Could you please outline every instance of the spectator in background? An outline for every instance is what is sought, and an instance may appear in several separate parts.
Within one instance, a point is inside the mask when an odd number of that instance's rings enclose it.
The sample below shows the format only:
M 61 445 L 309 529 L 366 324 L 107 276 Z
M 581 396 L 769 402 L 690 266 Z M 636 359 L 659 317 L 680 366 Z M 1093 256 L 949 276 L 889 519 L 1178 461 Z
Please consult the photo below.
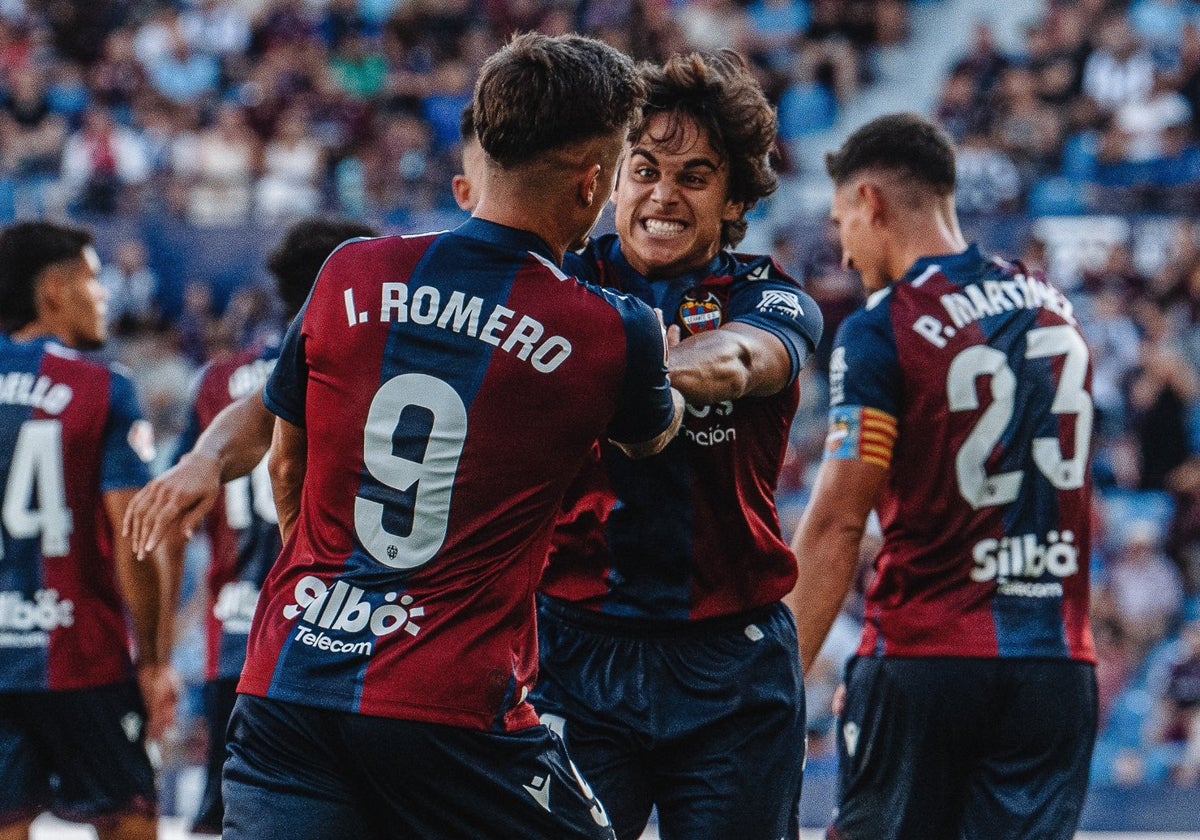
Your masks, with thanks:
M 1183 600 L 1182 581 L 1178 570 L 1163 553 L 1161 528 L 1150 520 L 1139 520 L 1126 525 L 1122 536 L 1121 550 L 1107 571 L 1105 585 L 1113 599 L 1122 631 L 1139 661 L 1156 644 L 1165 638 L 1173 623 L 1179 616 Z
M 18 175 L 37 175 L 48 176 L 58 173 L 67 126 L 62 118 L 52 113 L 48 100 L 44 78 L 40 70 L 32 68 L 20 68 L 11 73 L 9 93 L 0 112 L 0 144 L 4 169 Z
M 1155 698 L 1155 706 L 1149 729 L 1147 740 L 1152 746 L 1156 746 L 1175 784 L 1185 787 L 1194 787 L 1200 783 L 1200 621 L 1193 621 L 1183 627 L 1177 651 L 1169 665 L 1159 693 Z
M 162 96 L 177 104 L 199 104 L 216 93 L 221 70 L 215 58 L 195 51 L 181 34 L 176 33 L 172 39 L 169 51 L 148 66 L 151 83 Z
M 974 214 L 985 215 L 1018 210 L 1018 199 L 1023 195 L 1020 173 L 1010 157 L 991 142 L 987 136 L 978 132 L 971 132 L 964 137 L 957 155 L 958 177 L 957 199 L 959 212 L 968 215 Z
M 115 124 L 109 111 L 103 108 L 93 108 L 86 113 L 82 128 L 67 139 L 62 158 L 62 184 L 69 204 L 84 212 L 111 213 L 120 207 L 123 190 L 143 185 L 151 174 L 150 160 L 141 138 L 132 130 Z
M 108 318 L 119 333 L 127 333 L 152 324 L 158 317 L 157 297 L 158 278 L 148 266 L 146 247 L 138 240 L 126 240 L 117 246 L 115 260 L 101 269 L 99 280 L 108 292 Z
M 1153 88 L 1154 60 L 1142 46 L 1136 34 L 1123 14 L 1113 13 L 1102 26 L 1097 39 L 1097 48 L 1088 59 L 1084 67 L 1083 90 L 1104 112 L 1113 113 L 1125 103 L 1143 100 Z
M 1141 460 L 1139 489 L 1162 490 L 1168 473 L 1186 461 L 1191 453 L 1188 429 L 1188 415 L 1200 392 L 1197 375 L 1180 352 L 1174 325 L 1157 303 L 1141 302 L 1137 309 L 1137 318 L 1146 334 L 1139 350 L 1139 366 L 1130 379 L 1127 399 L 1131 414 L 1131 425 L 1138 442 Z
M 226 0 L 195 0 L 194 5 L 179 16 L 178 29 L 193 49 L 202 54 L 215 57 L 223 61 L 236 60 L 249 49 L 251 33 L 249 18 L 237 2 Z
M 1178 157 L 1187 141 L 1192 118 L 1191 105 L 1178 89 L 1173 76 L 1159 70 L 1154 76 L 1153 85 L 1146 98 L 1124 102 L 1116 111 L 1113 126 L 1115 146 L 1111 151 L 1114 156 L 1129 162 L 1143 162 Z
M 377 43 L 365 34 L 352 32 L 343 36 L 331 63 L 331 71 L 336 84 L 351 97 L 358 99 L 371 99 L 382 92 L 388 75 L 388 64 Z
M 1004 72 L 1010 66 L 1010 61 L 998 47 L 993 29 L 987 23 L 979 22 L 975 26 L 971 43 L 964 56 L 954 66 L 953 75 L 966 75 L 974 81 L 976 89 L 984 95 L 990 94 Z
M 1021 171 L 1025 185 L 1050 172 L 1057 163 L 1063 139 L 1063 122 L 1057 111 L 1043 103 L 1038 97 L 1034 76 L 1027 68 L 1011 67 L 1003 71 L 997 84 L 995 138 L 1001 148 L 1010 155 Z
M 1102 434 L 1119 434 L 1126 426 L 1124 385 L 1138 364 L 1140 337 L 1136 326 L 1126 310 L 1125 298 L 1119 288 L 1105 287 L 1084 301 L 1083 308 L 1078 317 L 1092 352 L 1093 372 L 1093 399 L 1098 414 L 1096 426 Z
M 309 117 L 301 105 L 287 110 L 277 123 L 276 134 L 264 149 L 262 175 L 257 185 L 256 208 L 258 218 L 268 225 L 287 219 L 294 219 L 317 213 L 321 200 L 321 186 L 325 168 L 325 151 L 313 137 Z
M 223 105 L 218 112 L 215 124 L 195 134 L 190 133 L 180 136 L 173 149 L 172 158 L 175 174 L 187 187 L 187 210 L 189 221 L 198 225 L 226 224 L 235 223 L 245 218 L 250 206 L 251 183 L 257 159 L 257 144 L 245 121 L 244 113 L 234 105 Z
M 136 98 L 148 86 L 148 78 L 145 68 L 137 59 L 133 33 L 127 29 L 117 29 L 105 39 L 102 58 L 89 69 L 88 82 L 97 103 L 118 110 L 127 114 L 131 112 Z
M 936 111 L 937 120 L 957 143 L 963 143 L 969 135 L 981 135 L 986 138 L 990 125 L 993 110 L 985 105 L 979 89 L 979 83 L 971 72 L 959 68 L 953 72 L 945 84 Z

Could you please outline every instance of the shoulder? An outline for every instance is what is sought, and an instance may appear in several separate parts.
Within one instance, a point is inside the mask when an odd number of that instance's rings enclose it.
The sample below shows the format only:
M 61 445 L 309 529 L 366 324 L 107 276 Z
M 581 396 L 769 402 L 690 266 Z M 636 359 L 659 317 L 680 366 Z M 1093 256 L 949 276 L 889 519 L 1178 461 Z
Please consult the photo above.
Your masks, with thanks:
M 772 283 L 803 288 L 803 283 L 789 274 L 769 255 L 756 255 L 737 253 L 732 253 L 733 267 L 732 275 L 735 284 L 746 283 Z
M 874 336 L 879 338 L 890 337 L 893 332 L 891 308 L 895 297 L 895 286 L 889 286 L 871 294 L 864 303 L 844 320 L 838 329 L 837 344 L 844 344 L 851 338 Z
M 437 239 L 449 236 L 447 231 L 409 235 L 396 235 L 376 237 L 361 237 L 348 240 L 334 249 L 324 263 L 321 273 L 325 274 L 328 269 L 339 270 L 346 268 L 359 268 L 387 262 L 407 254 L 423 254 Z

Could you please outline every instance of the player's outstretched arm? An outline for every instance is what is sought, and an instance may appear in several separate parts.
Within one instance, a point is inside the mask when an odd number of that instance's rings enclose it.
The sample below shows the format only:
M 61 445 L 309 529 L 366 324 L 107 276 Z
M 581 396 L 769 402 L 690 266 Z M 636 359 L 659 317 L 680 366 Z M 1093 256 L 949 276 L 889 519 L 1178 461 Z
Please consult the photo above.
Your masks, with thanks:
M 269 468 L 282 539 L 286 543 L 291 535 L 299 515 L 303 483 L 307 464 L 307 430 L 276 417 L 270 451 Z
M 149 714 L 148 737 L 156 741 L 173 722 L 178 700 L 178 679 L 170 663 L 174 639 L 174 618 L 183 569 L 182 555 L 184 544 L 183 539 L 167 540 L 144 560 L 135 556 L 129 538 L 117 531 L 115 524 L 121 522 L 134 495 L 135 490 L 117 490 L 104 493 L 104 505 L 110 522 L 114 524 L 114 561 L 116 574 L 122 597 L 131 616 L 137 653 L 136 662 L 138 679 Z
M 679 326 L 671 326 L 667 336 L 670 349 L 669 367 L 672 384 L 679 389 L 691 405 L 702 406 L 749 396 L 769 396 L 779 392 L 789 383 L 792 371 L 792 360 L 782 341 L 770 332 L 750 325 L 734 322 L 715 330 L 697 334 L 681 341 Z
M 797 584 L 787 601 L 796 618 L 803 666 L 806 674 L 816 658 L 849 592 L 858 561 L 860 544 L 868 516 L 886 476 L 886 469 L 879 465 L 858 460 L 826 460 L 821 466 L 813 493 L 792 543 L 799 569 Z
M 222 483 L 249 474 L 260 461 L 269 447 L 274 417 L 264 405 L 261 388 L 226 407 L 201 434 L 194 448 L 173 467 L 139 491 L 130 504 L 123 521 L 122 533 L 130 539 L 136 556 L 143 558 L 173 532 L 190 538 L 215 504 Z
M 673 407 L 673 417 L 667 427 L 662 433 L 647 441 L 633 444 L 623 443 L 610 439 L 627 457 L 634 459 L 646 458 L 661 452 L 674 438 L 677 434 L 681 425 L 686 402 L 683 394 L 678 389 L 671 387 L 671 396 Z

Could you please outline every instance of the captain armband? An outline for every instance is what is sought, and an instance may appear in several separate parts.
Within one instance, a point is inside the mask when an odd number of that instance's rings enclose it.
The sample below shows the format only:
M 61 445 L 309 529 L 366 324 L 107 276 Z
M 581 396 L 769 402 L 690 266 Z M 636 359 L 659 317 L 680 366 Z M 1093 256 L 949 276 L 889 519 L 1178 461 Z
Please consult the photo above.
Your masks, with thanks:
M 881 410 L 862 406 L 842 405 L 830 409 L 829 428 L 824 449 L 824 460 L 859 460 L 889 469 L 898 432 L 897 420 Z

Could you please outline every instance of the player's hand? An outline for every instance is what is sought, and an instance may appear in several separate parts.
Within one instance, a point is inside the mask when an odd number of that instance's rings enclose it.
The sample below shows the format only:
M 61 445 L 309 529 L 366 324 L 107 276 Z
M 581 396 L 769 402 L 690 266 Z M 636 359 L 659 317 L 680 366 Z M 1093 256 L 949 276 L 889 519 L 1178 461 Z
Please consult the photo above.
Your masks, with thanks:
M 682 340 L 681 329 L 677 324 L 672 324 L 666 331 L 666 340 L 669 351 L 673 350 Z
M 832 710 L 835 716 L 840 717 L 845 708 L 847 691 L 845 683 L 840 683 L 835 691 L 831 702 Z
M 181 691 L 181 681 L 174 667 L 169 664 L 145 664 L 138 667 L 137 675 L 139 684 L 147 710 L 148 717 L 146 734 L 149 741 L 160 741 L 167 730 L 175 725 Z
M 130 539 L 133 551 L 142 560 L 175 530 L 188 539 L 194 534 L 215 503 L 220 491 L 220 466 L 214 458 L 192 452 L 186 455 L 173 467 L 137 493 L 128 505 L 123 524 L 123 534 Z

